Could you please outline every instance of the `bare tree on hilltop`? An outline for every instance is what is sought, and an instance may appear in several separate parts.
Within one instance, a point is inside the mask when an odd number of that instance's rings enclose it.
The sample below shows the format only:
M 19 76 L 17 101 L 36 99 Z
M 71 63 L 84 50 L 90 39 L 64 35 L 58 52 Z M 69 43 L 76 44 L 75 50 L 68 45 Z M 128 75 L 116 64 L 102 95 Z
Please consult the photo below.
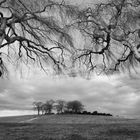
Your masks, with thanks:
M 55 107 L 57 111 L 58 115 L 59 114 L 65 113 L 64 112 L 66 105 L 66 101 L 62 100 L 57 100 L 56 103 Z
M 34 110 L 37 110 L 37 114 L 40 115 L 41 110 L 42 112 L 42 107 L 43 103 L 41 102 L 33 102 L 33 106 Z
M 43 110 L 45 114 L 51 114 L 54 107 L 54 105 L 55 101 L 53 100 L 47 100 L 49 101 L 45 101 L 47 102 L 43 104 L 42 109 Z
M 75 100 L 76 101 L 71 101 L 67 102 L 66 107 L 66 111 L 64 112 L 68 113 L 66 112 L 71 113 L 75 113 L 73 114 L 81 113 L 83 110 L 84 109 L 84 105 L 79 101 Z

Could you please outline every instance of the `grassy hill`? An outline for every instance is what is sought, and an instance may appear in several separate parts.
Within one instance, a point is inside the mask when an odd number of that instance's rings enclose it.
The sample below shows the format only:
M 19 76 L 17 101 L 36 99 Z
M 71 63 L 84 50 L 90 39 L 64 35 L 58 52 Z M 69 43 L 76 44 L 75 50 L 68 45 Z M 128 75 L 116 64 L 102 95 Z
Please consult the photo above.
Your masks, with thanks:
M 117 118 L 113 117 L 106 116 L 102 116 L 80 115 L 48 115 L 46 116 L 26 116 L 8 117 L 4 117 L 0 118 L 0 140 L 128 140 L 140 140 L 140 120 L 132 119 Z

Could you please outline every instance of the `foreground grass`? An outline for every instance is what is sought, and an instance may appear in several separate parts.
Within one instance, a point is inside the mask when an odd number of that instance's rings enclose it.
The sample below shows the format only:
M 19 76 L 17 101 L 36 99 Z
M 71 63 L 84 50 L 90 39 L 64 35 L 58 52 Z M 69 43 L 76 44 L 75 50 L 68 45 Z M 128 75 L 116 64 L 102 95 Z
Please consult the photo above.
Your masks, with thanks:
M 41 117 L 29 123 L 19 123 L 15 121 L 20 121 L 24 119 L 24 117 L 11 118 L 12 121 L 8 120 L 8 118 L 1 118 L 0 121 L 0 140 L 140 140 L 140 123 L 138 120 L 120 119 L 121 118 L 91 116 L 75 115 L 76 116 L 70 115 L 58 116 L 50 115 L 52 116 Z M 31 116 L 25 117 L 27 119 L 31 119 Z

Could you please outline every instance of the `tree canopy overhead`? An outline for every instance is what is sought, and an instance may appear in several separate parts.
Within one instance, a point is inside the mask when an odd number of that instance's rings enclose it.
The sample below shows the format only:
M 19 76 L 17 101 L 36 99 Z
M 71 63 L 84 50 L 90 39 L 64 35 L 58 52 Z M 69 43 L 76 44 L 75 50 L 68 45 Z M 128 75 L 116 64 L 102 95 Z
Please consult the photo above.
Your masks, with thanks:
M 26 1 L 18 0 L 1 0 L 0 3 L 0 76 L 2 76 L 7 70 L 4 63 L 5 59 L 5 55 L 10 61 L 13 56 L 15 61 L 27 64 L 36 62 L 44 69 L 44 64 L 51 66 L 57 71 L 61 71 L 63 69 L 69 70 L 68 64 L 76 68 L 71 72 L 71 76 L 75 76 L 78 68 L 78 73 L 83 70 L 88 73 L 94 71 L 108 73 L 127 69 L 136 68 L 140 61 L 140 54 L 139 50 L 140 46 L 140 16 L 139 12 L 140 8 L 140 4 L 139 0 L 113 0 L 105 1 L 104 3 L 94 4 L 90 7 L 80 8 L 74 5 L 68 5 L 64 0 L 59 2 L 48 0 L 30 0 Z M 76 40 L 78 40 L 78 45 L 76 44 Z
M 43 64 L 48 62 L 58 70 L 60 70 L 63 65 L 65 68 L 65 63 L 64 58 L 66 54 L 71 53 L 74 48 L 71 36 L 68 34 L 68 30 L 65 25 L 67 19 L 65 16 L 65 23 L 64 20 L 64 15 L 70 16 L 72 12 L 70 7 L 63 4 L 48 0 L 31 0 L 27 1 L 17 0 L 2 0 L 0 3 L 0 49 L 4 48 L 4 53 L 7 49 L 6 54 L 8 57 L 16 55 L 16 61 L 21 61 L 25 63 L 32 62 L 36 61 L 43 69 Z M 1 55 L 1 76 L 5 70 L 3 66 L 3 59 Z
M 92 71 L 97 69 L 101 72 L 109 73 L 111 72 L 123 70 L 130 70 L 137 67 L 140 61 L 140 50 L 139 52 L 140 44 L 140 14 L 139 12 L 140 8 L 140 4 L 139 0 L 109 0 L 104 3 L 100 3 L 92 7 L 89 7 L 81 11 L 80 17 L 78 22 L 77 23 L 80 31 L 83 35 L 85 38 L 85 43 L 82 48 L 77 49 L 79 50 L 79 51 L 77 56 L 75 60 L 82 63 L 83 64 L 87 67 L 88 71 Z

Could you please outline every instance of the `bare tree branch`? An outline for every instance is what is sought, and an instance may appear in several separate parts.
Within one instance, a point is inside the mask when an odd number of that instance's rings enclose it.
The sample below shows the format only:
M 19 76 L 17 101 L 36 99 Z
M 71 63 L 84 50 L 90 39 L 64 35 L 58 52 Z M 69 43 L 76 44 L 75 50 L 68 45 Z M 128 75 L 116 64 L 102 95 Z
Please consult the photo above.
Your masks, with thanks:
M 65 3 L 61 3 L 53 1 L 47 0 L 40 0 L 42 1 L 34 0 L 25 1 L 17 0 L 4 0 L 0 2 L 0 23 L 1 21 L 0 28 L 0 49 L 7 48 L 8 46 L 8 55 L 10 55 L 10 49 L 13 49 L 13 46 L 15 46 L 15 52 L 17 55 L 19 59 L 24 60 L 22 59 L 23 57 L 27 63 L 30 60 L 34 61 L 38 61 L 42 69 L 44 69 L 44 66 L 43 66 L 46 62 L 46 60 L 51 61 L 53 68 L 55 64 L 56 66 L 59 70 L 61 66 L 66 66 L 64 59 L 65 57 L 64 55 L 67 53 L 71 54 L 74 49 L 73 41 L 71 36 L 69 35 L 68 30 L 65 29 L 65 27 L 64 22 L 62 25 L 62 15 L 61 16 L 59 12 L 56 11 L 61 11 L 61 15 L 63 13 L 64 16 L 68 11 L 70 11 L 72 7 L 69 6 L 71 5 L 65 5 Z M 4 12 L 3 8 L 8 11 L 6 16 Z M 69 16 L 65 17 L 69 19 Z M 1 65 L 0 65 L 1 68 L 3 66 Z
M 140 3 L 136 0 L 122 0 L 114 1 L 116 0 L 112 0 L 104 3 L 100 3 L 94 6 L 95 7 L 90 7 L 80 12 L 80 15 L 76 22 L 70 25 L 71 26 L 76 26 L 77 24 L 77 27 L 85 39 L 85 44 L 83 48 L 78 49 L 78 53 L 75 55 L 74 60 L 75 58 L 75 63 L 77 63 L 77 61 L 82 62 L 89 70 L 89 71 L 93 70 L 89 68 L 99 69 L 101 68 L 104 73 L 108 73 L 110 71 L 116 71 L 124 69 L 129 70 L 133 67 L 133 68 L 137 67 L 140 61 L 139 47 L 138 47 L 140 43 L 139 40 L 139 33 L 140 29 L 139 22 L 140 22 L 139 17 L 139 13 Z

